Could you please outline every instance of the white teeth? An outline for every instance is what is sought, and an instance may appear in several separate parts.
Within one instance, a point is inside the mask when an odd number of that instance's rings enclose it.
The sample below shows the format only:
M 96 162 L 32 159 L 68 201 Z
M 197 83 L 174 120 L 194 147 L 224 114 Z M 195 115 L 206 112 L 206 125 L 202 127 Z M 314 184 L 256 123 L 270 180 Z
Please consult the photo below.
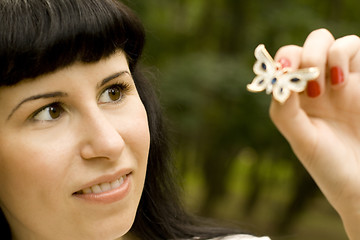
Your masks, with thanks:
M 91 187 L 92 192 L 95 193 L 101 193 L 102 191 L 99 185 L 95 185 Z
M 113 189 L 118 187 L 122 185 L 120 184 L 119 180 L 116 180 L 109 185 L 111 185 L 111 189 L 112 187 Z M 121 179 L 123 179 L 122 177 Z
M 99 185 L 101 186 L 100 187 L 103 192 L 111 190 L 111 188 L 110 183 L 103 183 Z
M 96 194 L 112 190 L 113 189 L 120 187 L 124 182 L 124 178 L 126 178 L 126 176 L 121 177 L 121 178 L 109 183 L 102 183 L 98 185 L 98 184 L 82 190 L 81 193 L 84 194 L 89 194 L 94 193 Z
M 91 188 L 87 188 L 83 190 L 83 193 L 86 194 L 92 193 L 92 192 Z
M 119 180 L 119 184 L 122 185 L 124 181 L 124 177 L 121 177 Z

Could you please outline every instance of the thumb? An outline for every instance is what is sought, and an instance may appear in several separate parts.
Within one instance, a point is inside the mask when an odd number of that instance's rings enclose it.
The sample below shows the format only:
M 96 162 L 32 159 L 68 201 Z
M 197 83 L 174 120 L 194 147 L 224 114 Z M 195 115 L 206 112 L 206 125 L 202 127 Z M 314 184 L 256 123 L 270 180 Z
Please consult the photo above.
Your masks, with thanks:
M 316 129 L 313 123 L 305 111 L 301 108 L 298 94 L 292 93 L 288 100 L 282 104 L 273 99 L 271 103 L 270 110 L 270 116 L 272 120 L 275 125 L 286 139 L 287 139 L 296 155 L 301 159 L 309 159 L 309 156 L 301 156 L 306 152 L 306 154 L 311 154 L 310 148 L 314 148 L 314 144 L 316 143 Z M 307 149 L 307 151 L 302 151 L 300 150 Z

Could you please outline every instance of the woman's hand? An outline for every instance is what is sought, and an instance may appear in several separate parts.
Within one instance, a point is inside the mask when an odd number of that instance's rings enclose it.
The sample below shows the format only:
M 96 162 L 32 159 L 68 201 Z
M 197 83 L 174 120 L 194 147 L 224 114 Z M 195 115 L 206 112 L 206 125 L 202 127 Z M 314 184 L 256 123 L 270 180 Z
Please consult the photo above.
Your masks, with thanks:
M 325 28 L 312 32 L 307 38 L 303 47 L 291 46 L 282 47 L 276 54 L 275 60 L 284 63 L 291 63 L 291 69 L 311 67 L 318 67 L 321 72 L 319 78 L 314 81 L 309 82 L 307 92 L 299 94 L 293 93 L 285 103 L 281 104 L 273 100 L 270 109 L 271 118 L 277 127 L 289 142 L 294 152 L 317 183 L 329 201 L 341 216 L 350 239 L 360 239 L 360 189 L 360 39 L 356 36 L 347 36 L 336 40 Z

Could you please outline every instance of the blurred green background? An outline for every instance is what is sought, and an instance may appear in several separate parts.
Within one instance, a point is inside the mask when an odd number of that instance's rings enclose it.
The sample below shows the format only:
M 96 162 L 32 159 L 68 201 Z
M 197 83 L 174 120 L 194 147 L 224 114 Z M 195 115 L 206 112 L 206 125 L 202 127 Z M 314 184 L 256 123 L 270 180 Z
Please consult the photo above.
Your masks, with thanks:
M 246 92 L 246 86 L 253 78 L 252 66 L 255 60 L 253 52 L 257 44 L 264 43 L 270 53 L 274 55 L 277 49 L 283 45 L 292 44 L 302 45 L 307 35 L 314 29 L 325 27 L 338 37 L 350 34 L 358 34 L 360 19 L 360 0 L 295 0 L 291 1 L 279 0 L 270 1 L 252 0 L 245 1 L 239 0 L 127 0 L 126 3 L 138 13 L 145 26 L 147 34 L 147 43 L 143 61 L 151 73 L 159 92 L 159 96 L 170 125 L 173 153 L 184 182 L 184 200 L 188 208 L 196 214 L 213 217 L 228 222 L 237 223 L 242 227 L 260 234 L 270 235 L 273 240 L 287 239 L 296 240 L 316 240 L 320 239 L 335 240 L 347 239 L 340 220 L 335 211 L 331 208 L 314 183 L 299 163 L 286 142 L 269 120 L 268 113 L 270 97 L 264 94 L 255 94 Z

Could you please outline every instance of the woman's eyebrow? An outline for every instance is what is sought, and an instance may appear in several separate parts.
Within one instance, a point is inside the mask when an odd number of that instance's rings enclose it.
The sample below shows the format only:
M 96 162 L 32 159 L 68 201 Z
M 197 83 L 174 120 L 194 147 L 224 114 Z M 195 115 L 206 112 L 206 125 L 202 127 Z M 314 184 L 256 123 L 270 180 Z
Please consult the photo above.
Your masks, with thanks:
M 29 101 L 40 99 L 52 98 L 59 97 L 64 97 L 69 96 L 66 93 L 62 92 L 54 92 L 50 93 L 40 94 L 32 96 L 26 98 L 19 103 L 11 112 L 8 117 L 7 120 L 9 120 L 17 109 L 23 104 Z
M 100 82 L 97 86 L 97 88 L 99 88 L 106 84 L 108 82 L 122 75 L 126 74 L 130 75 L 129 71 L 125 70 L 124 71 L 118 72 L 114 74 L 110 75 L 112 76 L 107 77 Z

